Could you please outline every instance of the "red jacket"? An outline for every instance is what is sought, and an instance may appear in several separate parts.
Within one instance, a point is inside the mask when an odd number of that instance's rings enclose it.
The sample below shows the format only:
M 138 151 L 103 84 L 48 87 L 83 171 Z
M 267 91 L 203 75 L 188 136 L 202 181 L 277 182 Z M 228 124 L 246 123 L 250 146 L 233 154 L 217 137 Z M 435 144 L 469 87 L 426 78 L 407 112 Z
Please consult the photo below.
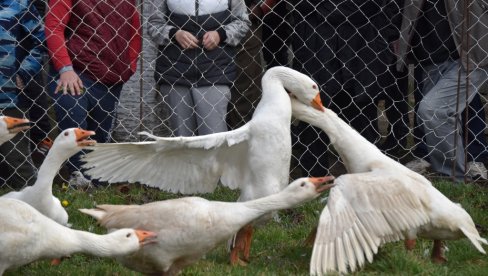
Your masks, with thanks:
M 45 27 L 47 46 L 56 70 L 60 70 L 62 67 L 72 65 L 76 71 L 89 75 L 103 83 L 110 85 L 127 81 L 136 70 L 138 56 L 142 48 L 140 16 L 135 4 L 135 0 L 49 0 L 49 10 L 46 16 Z

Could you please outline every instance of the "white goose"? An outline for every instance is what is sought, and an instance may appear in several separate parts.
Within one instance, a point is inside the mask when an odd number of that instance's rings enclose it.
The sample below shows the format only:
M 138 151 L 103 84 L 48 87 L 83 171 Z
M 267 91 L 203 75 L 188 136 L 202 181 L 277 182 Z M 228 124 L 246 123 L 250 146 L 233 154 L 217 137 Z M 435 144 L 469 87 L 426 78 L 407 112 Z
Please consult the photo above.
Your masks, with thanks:
M 122 228 L 141 228 L 156 232 L 158 235 L 157 244 L 143 248 L 134 255 L 117 258 L 124 265 L 134 270 L 147 274 L 175 275 L 183 268 L 197 261 L 206 253 L 227 239 L 242 227 L 261 216 L 269 212 L 293 207 L 316 198 L 324 191 L 332 186 L 324 184 L 334 177 L 323 177 L 321 178 L 301 178 L 296 180 L 279 193 L 246 202 L 227 202 L 209 201 L 199 197 L 189 197 L 150 203 L 143 205 L 100 205 L 95 209 L 81 209 L 80 211 L 96 218 L 102 226 L 110 230 Z
M 57 223 L 43 215 L 28 204 L 15 199 L 0 198 L 0 276 L 7 269 L 21 266 L 40 259 L 64 257 L 74 253 L 85 253 L 102 257 L 115 257 L 130 254 L 139 250 L 143 245 L 153 242 L 156 237 L 154 232 L 129 229 L 123 229 L 104 235 L 99 235 L 87 232 L 70 229 Z
M 30 124 L 29 126 L 30 121 L 26 119 L 22 119 L 6 116 L 0 116 L 0 145 L 1 145 L 5 142 L 11 139 L 19 132 L 30 128 Z
M 323 109 L 317 84 L 307 76 L 289 68 L 283 67 L 275 67 L 268 70 L 262 78 L 263 93 L 262 98 L 249 122 L 236 130 L 195 137 L 184 137 L 166 138 L 147 135 L 156 141 L 133 143 L 99 144 L 90 152 L 84 156 L 85 168 L 90 168 L 86 173 L 95 178 L 112 183 L 127 181 L 141 183 L 169 191 L 187 194 L 211 192 L 215 189 L 220 179 L 222 184 L 233 189 L 239 188 L 241 192 L 239 201 L 245 201 L 273 194 L 283 189 L 288 182 L 291 153 L 291 136 L 290 132 L 291 110 L 288 92 L 304 103 L 318 109 Z M 252 228 L 246 227 L 241 233 L 236 243 L 250 244 Z M 238 259 L 231 259 L 232 264 L 236 263 Z M 246 237 L 246 241 L 240 241 L 241 237 Z M 232 252 L 231 256 L 237 255 Z
M 328 109 L 318 112 L 292 99 L 293 115 L 299 119 L 318 127 L 325 131 L 344 162 L 349 174 L 338 177 L 335 181 L 335 187 L 331 190 L 326 207 L 321 215 L 311 260 L 310 273 L 314 275 L 320 275 L 335 271 L 342 273 L 351 272 L 364 265 L 366 259 L 372 263 L 373 256 L 382 243 L 395 241 L 406 238 L 413 241 L 418 237 L 434 239 L 433 260 L 437 262 L 445 261 L 443 256 L 441 240 L 449 240 L 467 237 L 480 252 L 485 253 L 480 243 L 488 244 L 486 240 L 480 237 L 470 216 L 464 209 L 451 201 L 435 188 L 427 179 L 381 153 L 378 149 L 342 120 L 333 112 Z
M 96 142 L 92 140 L 85 140 L 90 136 L 96 133 L 92 131 L 88 131 L 78 128 L 71 128 L 63 131 L 58 135 L 41 166 L 35 183 L 31 186 L 26 187 L 20 191 L 15 191 L 5 194 L 0 198 L 14 198 L 25 202 L 29 204 L 46 216 L 63 225 L 68 224 L 68 214 L 61 204 L 60 200 L 52 195 L 52 182 L 63 163 L 70 157 L 80 151 L 83 147 L 95 144 Z

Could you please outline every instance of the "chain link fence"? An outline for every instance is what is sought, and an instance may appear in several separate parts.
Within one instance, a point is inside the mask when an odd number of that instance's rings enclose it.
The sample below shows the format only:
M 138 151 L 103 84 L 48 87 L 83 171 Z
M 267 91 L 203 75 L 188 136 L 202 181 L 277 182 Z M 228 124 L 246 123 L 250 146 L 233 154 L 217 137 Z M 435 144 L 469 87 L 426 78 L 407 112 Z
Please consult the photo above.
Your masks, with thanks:
M 221 94 L 229 103 L 224 115 L 228 129 L 237 128 L 249 120 L 259 101 L 262 75 L 266 69 L 278 65 L 289 66 L 314 78 L 321 87 L 324 105 L 334 111 L 387 154 L 405 164 L 413 160 L 419 172 L 432 165 L 431 171 L 438 176 L 473 179 L 486 178 L 485 166 L 487 151 L 485 114 L 487 87 L 488 1 L 386 1 L 358 1 L 278 0 L 274 1 L 245 1 L 249 14 L 249 30 L 243 38 L 225 37 L 219 48 L 231 39 L 240 40 L 236 47 L 230 47 L 234 54 L 231 61 L 236 65 L 235 78 L 230 79 L 230 94 Z M 231 22 L 239 16 L 232 13 L 237 5 L 243 5 L 244 1 L 172 1 L 153 0 L 135 2 L 140 15 L 142 30 L 142 49 L 137 62 L 137 70 L 123 86 L 113 119 L 109 140 L 113 142 L 139 141 L 138 131 L 148 131 L 160 136 L 174 136 L 176 126 L 171 125 L 170 118 L 175 115 L 175 105 L 170 104 L 168 94 L 161 93 L 161 84 L 176 87 L 183 82 L 164 80 L 165 72 L 158 72 L 157 59 L 164 51 L 154 41 L 156 36 L 151 32 L 164 32 L 161 26 L 175 25 L 184 28 L 208 24 L 224 11 L 230 12 L 223 22 Z M 56 98 L 50 96 L 58 76 L 46 51 L 41 72 L 20 87 L 19 106 L 23 116 L 31 119 L 35 123 L 30 132 L 23 134 L 29 140 L 33 161 L 27 151 L 17 149 L 26 145 L 17 139 L 2 147 L 1 178 L 3 187 L 20 188 L 19 184 L 11 185 L 14 174 L 21 179 L 16 181 L 31 184 L 34 176 L 25 179 L 26 162 L 37 168 L 42 161 L 47 137 L 54 139 L 59 132 L 59 120 L 54 109 Z M 308 175 L 340 174 L 345 172 L 342 162 L 322 132 L 305 124 L 293 121 L 292 132 L 294 144 L 291 173 L 293 178 Z M 32 47 L 26 41 L 33 38 L 28 35 L 11 34 L 14 25 L 6 25 L 0 22 L 0 70 L 4 73 L 4 65 L 15 51 L 15 58 L 28 58 Z M 34 7 L 43 19 L 48 10 L 46 0 L 25 1 Z M 13 14 L 6 12 L 23 1 L 2 1 L 12 6 L 2 6 L 2 19 Z M 2 42 L 16 36 L 16 50 L 9 54 Z M 181 43 L 171 36 L 165 46 Z M 187 21 L 180 22 L 181 18 L 173 15 L 188 13 Z M 76 34 L 77 29 L 67 31 L 66 36 Z M 10 114 L 9 108 L 2 108 L 2 114 Z M 117 1 L 107 0 L 108 5 L 118 5 Z M 69 173 L 63 172 L 64 181 L 68 181 Z M 205 118 L 200 118 L 197 124 L 206 124 Z M 72 0 L 73 7 L 84 2 Z M 163 79 L 156 83 L 155 73 Z M 27 24 L 17 18 L 17 24 Z M 17 60 L 14 65 L 18 66 L 23 60 Z M 157 22 L 161 16 L 166 22 Z M 10 80 L 19 74 L 7 76 Z

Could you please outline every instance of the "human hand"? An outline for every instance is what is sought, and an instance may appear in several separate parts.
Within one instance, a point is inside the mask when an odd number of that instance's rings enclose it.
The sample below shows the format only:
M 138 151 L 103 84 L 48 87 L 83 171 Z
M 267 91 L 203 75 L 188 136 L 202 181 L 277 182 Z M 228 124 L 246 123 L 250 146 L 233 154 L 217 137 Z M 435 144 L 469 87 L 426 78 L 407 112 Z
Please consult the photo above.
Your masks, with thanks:
M 64 95 L 68 94 L 68 91 L 72 96 L 81 95 L 83 90 L 83 84 L 81 80 L 77 74 L 73 71 L 67 71 L 62 73 L 61 72 L 55 92 L 56 93 L 60 92 L 62 89 Z
M 22 80 L 19 75 L 16 75 L 16 85 L 19 90 L 21 90 L 25 88 L 25 86 Z
M 198 46 L 198 39 L 192 34 L 186 31 L 182 30 L 178 30 L 175 34 L 175 38 L 176 40 L 183 49 L 190 49 L 197 48 Z
M 394 54 L 399 55 L 399 39 L 392 41 L 390 44 L 391 49 L 393 50 Z
M 220 36 L 217 31 L 210 31 L 204 34 L 202 42 L 205 49 L 209 50 L 213 50 L 214 49 L 219 45 L 220 41 Z

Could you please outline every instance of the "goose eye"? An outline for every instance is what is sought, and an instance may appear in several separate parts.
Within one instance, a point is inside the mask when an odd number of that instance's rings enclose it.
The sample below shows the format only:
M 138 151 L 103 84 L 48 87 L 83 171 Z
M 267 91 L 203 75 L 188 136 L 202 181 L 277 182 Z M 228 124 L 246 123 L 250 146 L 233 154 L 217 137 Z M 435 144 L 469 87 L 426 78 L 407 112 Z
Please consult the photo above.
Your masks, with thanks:
M 306 182 L 302 182 L 300 186 L 303 187 L 306 185 Z
M 317 85 L 314 84 L 312 87 L 314 90 L 317 89 Z
M 68 131 L 64 132 L 64 136 L 68 136 L 70 134 L 67 132 Z
M 128 238 L 131 237 L 131 233 L 129 233 L 125 236 Z

